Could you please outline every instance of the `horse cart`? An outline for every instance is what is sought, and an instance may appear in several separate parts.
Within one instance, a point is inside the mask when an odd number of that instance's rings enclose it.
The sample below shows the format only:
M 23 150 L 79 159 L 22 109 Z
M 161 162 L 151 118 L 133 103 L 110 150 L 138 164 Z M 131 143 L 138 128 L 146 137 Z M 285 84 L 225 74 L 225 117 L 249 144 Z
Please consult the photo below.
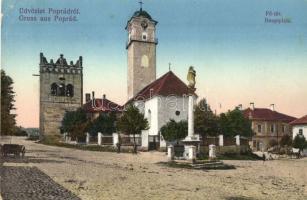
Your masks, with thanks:
M 2 144 L 4 145 L 0 145 L 0 151 L 2 156 L 7 157 L 9 155 L 13 155 L 19 157 L 24 157 L 26 149 L 25 151 L 25 149 L 24 145 L 12 144 Z

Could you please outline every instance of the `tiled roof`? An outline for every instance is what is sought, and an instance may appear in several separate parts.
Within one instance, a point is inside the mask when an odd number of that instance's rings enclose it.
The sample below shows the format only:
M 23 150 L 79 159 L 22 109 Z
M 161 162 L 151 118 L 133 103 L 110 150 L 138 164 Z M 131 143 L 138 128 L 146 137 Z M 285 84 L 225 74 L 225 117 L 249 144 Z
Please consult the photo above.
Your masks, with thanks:
M 296 119 L 295 117 L 289 116 L 288 115 L 277 112 L 270 109 L 264 108 L 256 108 L 252 110 L 253 109 L 249 108 L 243 111 L 245 117 L 248 118 L 259 120 L 272 121 L 280 121 L 288 123 Z
M 84 104 L 83 107 L 87 112 L 107 112 L 114 111 L 121 112 L 123 109 L 123 107 L 107 99 L 95 99 L 94 101 L 92 100 L 89 101 Z
M 179 96 L 188 95 L 188 91 L 189 89 L 187 85 L 181 80 L 171 71 L 169 71 L 158 79 L 148 85 L 144 88 L 131 99 L 126 103 L 128 103 L 134 100 L 145 100 L 155 96 Z
M 290 124 L 293 125 L 298 125 L 307 124 L 307 115 L 304 116 L 291 122 Z

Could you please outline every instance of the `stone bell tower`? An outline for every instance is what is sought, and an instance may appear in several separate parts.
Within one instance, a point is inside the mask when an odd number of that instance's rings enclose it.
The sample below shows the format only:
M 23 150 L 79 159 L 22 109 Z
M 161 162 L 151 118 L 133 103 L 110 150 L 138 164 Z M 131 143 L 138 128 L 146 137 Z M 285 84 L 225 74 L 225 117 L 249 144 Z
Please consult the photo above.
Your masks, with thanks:
M 126 47 L 128 54 L 128 99 L 133 97 L 141 90 L 150 83 L 156 79 L 156 46 L 158 43 L 155 33 L 157 21 L 153 20 L 151 16 L 145 11 L 144 11 L 141 6 L 140 10 L 136 11 L 131 18 L 127 23 L 126 29 L 128 33 L 128 39 Z
M 82 57 L 80 56 L 76 63 L 72 61 L 68 64 L 62 53 L 55 63 L 52 58 L 49 63 L 42 53 L 40 53 L 40 62 L 39 66 L 40 70 L 40 111 L 39 122 L 40 136 L 42 137 L 50 135 L 60 135 L 60 128 L 62 120 L 66 111 L 70 111 L 78 109 L 82 105 L 83 87 Z

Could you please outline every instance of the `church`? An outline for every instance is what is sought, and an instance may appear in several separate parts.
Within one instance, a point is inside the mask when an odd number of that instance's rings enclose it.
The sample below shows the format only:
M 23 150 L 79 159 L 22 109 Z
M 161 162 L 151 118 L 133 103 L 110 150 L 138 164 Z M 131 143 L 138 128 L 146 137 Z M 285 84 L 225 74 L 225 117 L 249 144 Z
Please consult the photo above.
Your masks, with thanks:
M 127 22 L 125 29 L 128 37 L 126 45 L 127 55 L 127 91 L 128 101 L 122 106 L 117 104 L 106 98 L 106 94 L 100 98 L 96 98 L 92 92 L 92 99 L 87 92 L 84 103 L 83 101 L 83 73 L 82 58 L 81 56 L 75 65 L 72 61 L 68 64 L 62 54 L 55 64 L 53 61 L 47 62 L 46 58 L 41 54 L 40 70 L 41 88 L 40 94 L 41 98 L 40 121 L 40 126 L 41 134 L 58 134 L 61 121 L 66 110 L 74 110 L 82 105 L 90 117 L 96 118 L 100 113 L 114 111 L 118 113 L 122 113 L 126 105 L 131 104 L 135 105 L 142 112 L 149 122 L 149 129 L 142 132 L 142 145 L 143 149 L 161 149 L 166 148 L 166 143 L 160 133 L 160 128 L 172 119 L 176 121 L 188 120 L 188 101 L 189 87 L 170 70 L 159 78 L 156 77 L 156 48 L 158 44 L 158 40 L 156 34 L 157 21 L 153 19 L 149 13 L 143 10 L 142 5 L 139 10 L 135 12 Z M 96 106 L 92 109 L 92 102 L 102 106 Z M 198 96 L 194 94 L 195 100 Z M 63 90 L 61 93 L 60 86 Z M 71 87 L 70 92 L 68 87 Z
M 176 121 L 187 120 L 188 118 L 188 86 L 174 74 L 171 70 L 157 79 L 156 76 L 156 47 L 158 44 L 158 40 L 156 37 L 156 26 L 158 22 L 153 19 L 150 14 L 141 8 L 137 11 L 136 11 L 127 23 L 126 29 L 128 33 L 128 41 L 126 46 L 128 57 L 128 87 L 127 89 L 129 101 L 125 104 L 134 103 L 145 116 L 149 123 L 149 129 L 142 132 L 142 147 L 146 149 L 157 148 L 163 149 L 166 148 L 166 143 L 160 133 L 160 128 L 172 119 Z M 196 93 L 193 98 L 197 98 Z

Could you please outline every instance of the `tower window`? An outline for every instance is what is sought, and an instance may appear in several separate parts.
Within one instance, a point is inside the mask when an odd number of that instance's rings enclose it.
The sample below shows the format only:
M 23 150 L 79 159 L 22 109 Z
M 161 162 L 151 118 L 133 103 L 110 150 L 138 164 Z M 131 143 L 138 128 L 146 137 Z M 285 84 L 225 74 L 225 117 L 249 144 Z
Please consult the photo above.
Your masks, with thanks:
M 58 86 L 56 83 L 52 83 L 51 88 L 51 95 L 53 96 L 57 96 Z
M 147 40 L 147 34 L 148 33 L 144 32 L 142 34 L 142 40 Z
M 73 85 L 69 84 L 66 86 L 66 96 L 69 97 L 73 97 L 74 93 L 74 90 Z
M 141 59 L 141 66 L 144 67 L 148 67 L 149 66 L 149 62 L 148 57 L 147 55 L 143 55 Z
M 61 96 L 65 96 L 65 85 L 64 84 L 60 84 L 58 90 L 58 95 Z

